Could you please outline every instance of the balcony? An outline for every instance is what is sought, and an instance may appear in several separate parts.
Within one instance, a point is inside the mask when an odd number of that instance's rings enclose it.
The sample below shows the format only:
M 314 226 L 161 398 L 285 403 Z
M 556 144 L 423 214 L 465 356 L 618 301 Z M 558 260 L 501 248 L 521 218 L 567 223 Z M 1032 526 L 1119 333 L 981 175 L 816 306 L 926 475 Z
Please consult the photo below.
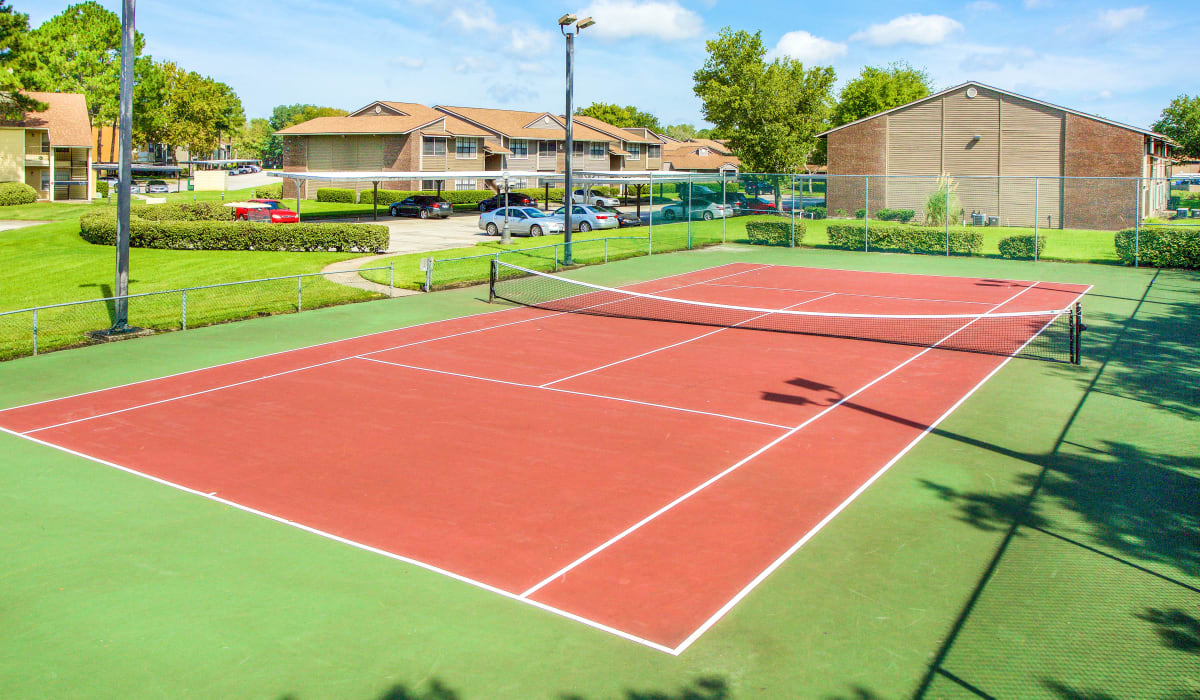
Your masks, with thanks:
M 49 167 L 50 163 L 50 156 L 46 153 L 26 153 L 24 157 L 26 167 Z

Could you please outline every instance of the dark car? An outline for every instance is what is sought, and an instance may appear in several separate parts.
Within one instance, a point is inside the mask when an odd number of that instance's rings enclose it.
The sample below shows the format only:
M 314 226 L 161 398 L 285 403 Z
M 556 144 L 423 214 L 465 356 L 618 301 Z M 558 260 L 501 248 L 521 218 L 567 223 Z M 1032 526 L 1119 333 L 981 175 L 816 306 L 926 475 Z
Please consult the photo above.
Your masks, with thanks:
M 505 206 L 515 206 L 524 207 L 537 205 L 536 199 L 525 194 L 515 192 L 511 192 L 507 194 L 498 194 L 490 198 L 483 200 L 479 203 L 479 212 L 485 212 L 490 211 Z M 507 196 L 507 205 L 505 200 Z
M 439 196 L 431 195 L 413 195 L 400 202 L 390 204 L 389 209 L 391 216 L 395 217 L 403 215 L 408 216 L 415 216 L 422 219 L 431 217 L 448 218 L 452 212 L 452 205 Z
M 643 225 L 642 220 L 634 214 L 626 212 L 610 207 L 596 206 L 595 209 L 617 216 L 619 228 L 639 226 Z
M 774 186 L 772 184 L 762 181 L 749 181 L 745 183 L 745 190 L 748 195 L 754 195 L 773 194 L 775 190 Z

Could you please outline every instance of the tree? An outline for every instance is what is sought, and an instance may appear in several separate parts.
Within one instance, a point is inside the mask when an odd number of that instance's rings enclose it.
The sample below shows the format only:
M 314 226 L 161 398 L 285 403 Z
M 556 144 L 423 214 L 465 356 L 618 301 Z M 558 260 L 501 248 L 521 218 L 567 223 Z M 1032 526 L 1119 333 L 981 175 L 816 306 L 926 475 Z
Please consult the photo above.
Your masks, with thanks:
M 197 73 L 183 69 L 171 62 L 157 63 L 157 72 L 161 77 L 161 83 L 153 93 L 148 87 L 145 97 L 159 100 L 156 110 L 160 115 L 152 122 L 147 122 L 148 132 L 143 135 L 155 142 L 186 149 L 192 156 L 205 156 L 217 147 L 222 135 L 240 128 L 245 121 L 244 112 L 239 99 L 229 86 Z
M 279 140 L 273 136 L 273 130 L 267 119 L 255 118 L 248 121 L 238 133 L 234 141 L 240 153 L 244 153 L 251 157 L 266 161 L 270 159 L 271 155 L 270 151 L 272 140 Z
M 681 124 L 669 125 L 665 128 L 664 133 L 669 137 L 681 141 L 689 140 L 697 136 L 697 130 L 693 125 L 685 123 L 679 123 Z
M 48 106 L 20 92 L 27 87 L 21 77 L 28 69 L 29 65 L 36 60 L 37 55 L 27 50 L 29 34 L 28 15 L 14 12 L 5 0 L 0 0 L 0 121 L 19 121 L 29 112 L 42 111 Z
M 831 126 L 839 126 L 900 106 L 927 96 L 933 92 L 933 83 L 925 71 L 916 69 L 903 62 L 895 62 L 884 68 L 869 66 L 863 68 L 859 75 L 844 86 L 831 116 Z
M 577 115 L 588 116 L 621 128 L 647 128 L 657 131 L 662 129 L 658 119 L 650 113 L 641 111 L 633 106 L 619 106 L 615 104 L 596 102 L 587 107 L 575 110 Z
M 273 135 L 273 132 L 319 117 L 332 116 L 346 116 L 348 112 L 339 108 L 320 106 L 308 104 L 277 105 L 267 122 L 272 134 L 264 141 L 259 157 L 265 161 L 282 164 L 282 143 L 280 138 Z
M 1178 142 L 1183 155 L 1192 158 L 1200 158 L 1200 95 L 1193 97 L 1184 94 L 1177 97 L 1163 110 L 1159 119 L 1152 128 Z
M 801 172 L 817 145 L 816 135 L 827 125 L 833 103 L 832 90 L 836 77 L 832 67 L 820 66 L 807 69 L 798 60 L 782 57 L 766 63 L 761 32 L 734 31 L 726 26 L 716 39 L 705 42 L 708 56 L 704 65 L 694 73 L 694 92 L 702 100 L 704 116 L 727 141 L 749 172 L 788 173 Z
M 92 123 L 111 123 L 117 119 L 119 106 L 121 27 L 119 17 L 95 2 L 89 1 L 67 7 L 64 11 L 48 20 L 29 34 L 29 50 L 38 55 L 37 65 L 26 66 L 20 76 L 29 89 L 83 93 L 87 99 L 88 110 Z M 135 56 L 139 54 L 144 44 L 144 38 L 139 32 L 135 37 Z

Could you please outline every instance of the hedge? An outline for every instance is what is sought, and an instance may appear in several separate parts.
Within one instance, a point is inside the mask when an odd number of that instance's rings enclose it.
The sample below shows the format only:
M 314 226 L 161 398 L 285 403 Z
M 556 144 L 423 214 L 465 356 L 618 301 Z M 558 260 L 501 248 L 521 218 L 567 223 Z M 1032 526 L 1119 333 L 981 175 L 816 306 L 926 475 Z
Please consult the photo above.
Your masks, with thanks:
M 37 191 L 29 185 L 19 182 L 2 182 L 0 185 L 0 206 L 8 206 L 34 203 L 37 198 Z
M 887 250 L 911 253 L 946 253 L 946 231 L 940 228 L 876 222 L 869 226 L 869 248 L 873 250 Z M 864 250 L 864 223 L 832 223 L 828 225 L 828 242 L 835 247 L 856 250 Z M 959 229 L 950 229 L 950 252 L 956 254 L 976 255 L 982 251 L 983 241 L 981 234 Z
M 1135 261 L 1135 249 L 1138 264 L 1159 267 L 1200 268 L 1200 227 L 1155 227 L 1140 228 L 1140 231 L 1127 229 L 1117 232 L 1114 240 L 1117 255 L 1124 264 L 1133 265 Z
M 96 190 L 99 196 L 104 198 L 108 197 L 109 191 L 109 183 L 104 180 L 98 180 L 96 184 Z
M 130 246 L 135 247 L 192 250 L 236 250 L 374 252 L 386 249 L 389 241 L 388 229 L 384 226 L 335 223 L 276 224 L 260 222 L 228 221 L 149 220 L 131 215 Z M 88 213 L 80 219 L 81 237 L 90 243 L 102 245 L 116 245 L 116 216 L 110 212 Z
M 902 223 L 909 223 L 915 216 L 915 211 L 911 209 L 892 209 L 884 208 L 878 210 L 875 215 L 878 220 L 885 221 L 896 221 Z
M 282 199 L 283 196 L 282 191 L 283 187 L 282 183 L 273 184 L 256 187 L 254 190 L 254 197 L 266 199 Z
M 826 218 L 826 207 L 818 205 L 809 205 L 803 207 L 803 211 L 809 214 L 811 219 L 822 219 Z
M 471 190 L 467 191 L 442 191 L 441 197 L 452 204 L 474 206 L 484 199 L 494 196 L 495 192 L 488 190 Z M 380 205 L 386 205 L 400 201 L 414 195 L 436 195 L 437 191 L 431 190 L 416 191 L 398 190 L 384 190 L 380 189 L 378 201 Z M 544 188 L 520 188 L 511 192 L 524 194 L 542 203 L 546 195 Z M 373 190 L 368 189 L 360 192 L 358 196 L 358 204 L 372 204 Z M 552 188 L 550 190 L 550 197 L 552 201 L 561 201 L 564 193 L 563 188 Z
M 173 204 L 147 205 L 137 205 L 131 206 L 131 216 L 135 216 L 148 221 L 230 221 L 234 220 L 235 208 L 225 206 L 215 202 L 198 201 Z
M 751 244 L 760 245 L 771 245 L 798 246 L 802 244 L 805 228 L 804 220 L 800 219 L 795 226 L 795 239 L 792 238 L 792 223 L 787 221 L 751 221 L 746 224 L 746 230 Z
M 1035 236 L 1031 234 L 1024 234 L 1003 238 L 998 243 L 999 251 L 1002 257 L 1010 259 L 1033 259 L 1035 255 L 1035 239 L 1036 237 L 1037 256 L 1041 256 L 1044 252 L 1048 239 L 1043 235 Z
M 356 196 L 355 190 L 346 188 L 318 188 L 316 201 L 320 202 L 343 203 L 354 203 Z

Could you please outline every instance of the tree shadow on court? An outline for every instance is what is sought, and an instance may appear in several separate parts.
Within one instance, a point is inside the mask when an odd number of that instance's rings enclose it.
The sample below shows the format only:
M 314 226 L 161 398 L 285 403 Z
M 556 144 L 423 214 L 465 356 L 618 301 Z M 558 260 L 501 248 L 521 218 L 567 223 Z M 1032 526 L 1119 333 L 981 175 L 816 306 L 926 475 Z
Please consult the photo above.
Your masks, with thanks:
M 1193 654 L 1200 655 L 1200 619 L 1183 610 L 1175 608 L 1167 609 L 1160 609 L 1150 608 L 1138 615 L 1139 618 L 1153 624 L 1163 644 L 1168 647 Z
M 825 700 L 884 700 L 884 696 L 880 695 L 869 689 L 856 685 L 851 687 L 849 694 L 845 694 L 826 696 Z
M 429 681 L 425 690 L 421 691 L 414 690 L 403 684 L 395 684 L 379 695 L 374 697 L 370 700 L 464 700 L 458 693 L 444 684 L 441 680 L 434 678 Z M 279 700 L 301 700 L 300 695 L 286 694 Z
M 630 689 L 625 691 L 622 700 L 732 700 L 733 696 L 726 681 L 718 677 L 701 677 L 674 692 L 639 690 Z M 567 693 L 559 695 L 559 700 L 590 700 L 586 695 Z

